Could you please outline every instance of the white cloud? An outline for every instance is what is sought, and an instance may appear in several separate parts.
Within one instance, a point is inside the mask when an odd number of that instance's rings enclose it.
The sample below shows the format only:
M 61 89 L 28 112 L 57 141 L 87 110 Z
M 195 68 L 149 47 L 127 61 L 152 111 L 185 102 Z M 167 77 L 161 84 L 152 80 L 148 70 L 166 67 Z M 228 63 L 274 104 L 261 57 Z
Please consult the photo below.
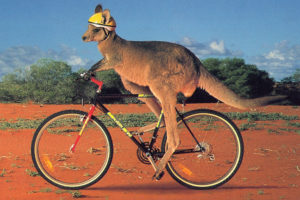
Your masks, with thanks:
M 233 56 L 242 56 L 243 53 L 240 51 L 229 50 L 229 49 L 225 47 L 225 44 L 223 40 L 216 40 L 206 43 L 201 43 L 189 37 L 185 37 L 178 43 L 188 48 L 193 52 L 200 58 L 212 56 L 224 56 L 228 57 Z
M 211 45 L 209 45 L 212 50 L 220 53 L 221 54 L 225 54 L 226 50 L 224 45 L 224 41 L 222 39 L 221 41 L 217 42 L 219 41 L 214 41 L 209 44 Z
M 265 56 L 266 59 L 277 59 L 282 61 L 286 60 L 285 59 L 284 55 L 281 54 L 279 50 L 274 50 L 270 52 L 266 55 Z
M 72 66 L 75 71 L 80 68 L 88 66 L 88 64 L 91 64 L 89 60 L 84 59 L 77 55 L 76 49 L 69 47 L 65 45 L 61 45 L 59 52 L 51 49 L 47 51 L 42 51 L 39 47 L 33 46 L 20 46 L 12 47 L 8 48 L 0 53 L 0 77 L 6 74 L 14 71 L 14 69 L 27 67 L 33 64 L 37 61 L 42 58 L 48 58 L 63 61 L 67 63 Z
M 81 57 L 74 55 L 70 56 L 70 58 L 66 61 L 69 65 L 73 66 L 77 66 L 82 67 L 86 66 L 88 62 L 87 60 L 83 60 Z
M 248 63 L 254 64 L 260 69 L 267 71 L 271 77 L 275 78 L 276 80 L 280 80 L 293 74 L 297 68 L 300 68 L 300 45 L 296 44 L 296 45 L 289 44 L 291 43 L 287 41 L 281 41 L 273 46 L 273 49 L 261 55 L 254 56 L 247 60 Z M 189 37 L 185 37 L 178 43 L 188 48 L 193 52 L 200 58 L 213 57 L 243 57 L 243 53 L 240 51 L 236 51 L 228 49 L 225 44 L 224 40 L 215 40 L 207 43 L 203 43 L 196 41 Z
M 184 37 L 180 43 L 183 45 L 190 46 L 194 45 L 192 44 L 196 42 L 194 41 L 190 38 L 188 37 Z
M 282 41 L 274 45 L 273 49 L 266 53 L 265 54 L 253 57 L 251 62 L 252 62 L 257 65 L 260 69 L 262 69 L 266 71 L 273 77 L 277 80 L 281 80 L 283 78 L 290 76 L 294 73 L 297 68 L 300 68 L 300 45 L 292 45 L 287 41 Z

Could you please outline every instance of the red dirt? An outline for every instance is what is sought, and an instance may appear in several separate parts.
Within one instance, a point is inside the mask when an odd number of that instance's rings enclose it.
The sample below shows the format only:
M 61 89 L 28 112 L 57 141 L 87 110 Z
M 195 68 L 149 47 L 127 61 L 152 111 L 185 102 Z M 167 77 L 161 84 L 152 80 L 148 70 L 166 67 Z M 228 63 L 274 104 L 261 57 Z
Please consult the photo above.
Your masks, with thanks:
M 270 200 L 299 199 L 300 193 L 300 140 L 299 127 L 289 125 L 283 120 L 256 122 L 259 128 L 242 131 L 245 147 L 245 154 L 241 167 L 235 176 L 226 184 L 216 189 L 200 191 L 188 189 L 180 185 L 167 174 L 159 181 L 152 181 L 153 170 L 151 166 L 144 165 L 136 159 L 136 146 L 117 128 L 109 129 L 113 139 L 115 152 L 112 165 L 105 177 L 93 186 L 80 191 L 83 199 L 102 199 L 106 200 L 119 199 L 239 199 L 247 200 L 254 199 Z M 30 145 L 34 130 L 30 129 L 16 130 L 10 129 L 0 130 L 0 189 L 1 199 L 13 200 L 18 199 L 27 200 L 42 199 L 56 199 L 63 200 L 74 199 L 70 193 L 52 186 L 40 177 L 33 177 L 27 174 L 26 170 L 36 171 L 33 166 L 30 154 Z M 19 119 L 42 119 L 51 114 L 64 109 L 79 109 L 88 111 L 89 106 L 73 105 L 46 105 L 24 104 L 0 104 L 0 122 Z M 143 105 L 107 105 L 112 113 L 141 113 L 150 111 Z M 300 107 L 284 106 L 268 106 L 256 110 L 264 113 L 276 112 L 288 115 L 300 115 Z M 186 106 L 185 110 L 200 108 L 207 108 L 223 112 L 230 112 L 241 111 L 222 104 L 195 104 Z M 235 121 L 238 126 L 246 121 Z M 295 120 L 291 122 L 300 124 L 300 120 Z

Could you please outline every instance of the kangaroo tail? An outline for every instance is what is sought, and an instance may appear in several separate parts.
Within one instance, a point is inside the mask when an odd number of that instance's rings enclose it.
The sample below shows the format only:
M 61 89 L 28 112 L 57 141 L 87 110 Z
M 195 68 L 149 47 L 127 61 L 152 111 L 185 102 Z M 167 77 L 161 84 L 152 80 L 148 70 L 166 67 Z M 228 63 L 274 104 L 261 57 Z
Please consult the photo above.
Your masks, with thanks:
M 205 68 L 201 67 L 200 70 L 200 75 L 199 79 L 198 86 L 199 87 L 205 90 L 211 95 L 224 103 L 237 108 L 244 109 L 258 107 L 266 105 L 280 101 L 286 99 L 286 96 L 269 96 L 252 99 L 245 99 L 240 97 L 227 87 L 219 80 L 208 72 Z

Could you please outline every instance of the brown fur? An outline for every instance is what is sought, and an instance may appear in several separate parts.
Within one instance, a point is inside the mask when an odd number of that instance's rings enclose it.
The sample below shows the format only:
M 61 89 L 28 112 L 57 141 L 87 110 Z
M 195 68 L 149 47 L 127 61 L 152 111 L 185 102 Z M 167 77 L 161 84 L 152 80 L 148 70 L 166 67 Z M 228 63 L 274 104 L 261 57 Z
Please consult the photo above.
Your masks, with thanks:
M 96 71 L 113 69 L 119 74 L 126 89 L 134 93 L 154 94 L 162 105 L 158 103 L 153 99 L 149 99 L 145 100 L 146 103 L 154 113 L 158 116 L 162 108 L 164 112 L 168 139 L 168 149 L 166 153 L 159 163 L 156 175 L 158 175 L 164 168 L 167 162 L 179 144 L 179 137 L 176 130 L 177 125 L 175 107 L 177 93 L 182 92 L 187 98 L 193 94 L 197 87 L 201 87 L 213 96 L 231 106 L 243 109 L 265 105 L 273 101 L 279 100 L 283 98 L 282 96 L 272 97 L 266 97 L 249 100 L 241 98 L 225 86 L 205 69 L 199 59 L 189 50 L 181 45 L 165 42 L 161 42 L 155 41 L 147 42 L 127 41 L 118 36 L 115 31 L 110 32 L 107 38 L 103 28 L 99 29 L 89 24 L 88 30 L 83 36 L 83 41 L 94 41 L 98 42 L 98 48 L 104 58 L 98 62 Z M 109 10 L 104 10 L 102 14 L 106 16 L 106 22 L 112 20 Z M 103 11 L 99 4 L 94 11 L 97 12 Z

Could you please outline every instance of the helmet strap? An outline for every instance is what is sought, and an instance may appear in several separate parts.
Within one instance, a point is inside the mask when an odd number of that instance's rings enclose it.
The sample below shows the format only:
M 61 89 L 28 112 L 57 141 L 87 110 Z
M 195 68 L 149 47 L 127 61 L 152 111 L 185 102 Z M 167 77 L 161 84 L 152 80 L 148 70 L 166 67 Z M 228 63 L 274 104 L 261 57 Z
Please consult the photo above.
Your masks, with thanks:
M 104 34 L 105 34 L 105 38 L 100 41 L 101 42 L 106 40 L 106 38 L 107 40 L 110 35 L 110 31 L 109 31 L 105 28 L 103 28 Z

